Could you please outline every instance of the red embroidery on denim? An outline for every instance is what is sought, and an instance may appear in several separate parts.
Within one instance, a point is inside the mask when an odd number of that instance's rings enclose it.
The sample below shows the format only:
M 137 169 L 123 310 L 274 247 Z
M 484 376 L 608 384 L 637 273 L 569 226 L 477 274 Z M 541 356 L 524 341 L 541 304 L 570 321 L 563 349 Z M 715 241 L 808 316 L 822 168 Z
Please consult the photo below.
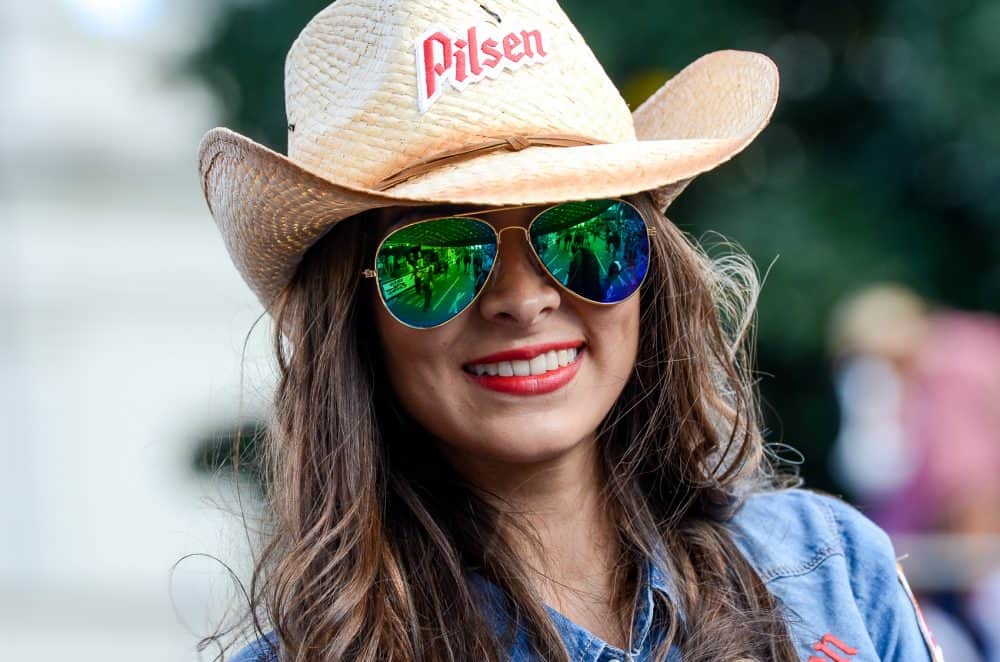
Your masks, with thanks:
M 818 651 L 828 656 L 824 657 L 811 656 L 807 661 L 810 662 L 851 662 L 850 657 L 858 654 L 858 649 L 851 647 L 840 640 L 831 633 L 827 633 L 816 643 L 812 646 Z M 833 647 L 839 648 L 839 652 L 834 650 Z M 841 655 L 841 652 L 847 656 Z

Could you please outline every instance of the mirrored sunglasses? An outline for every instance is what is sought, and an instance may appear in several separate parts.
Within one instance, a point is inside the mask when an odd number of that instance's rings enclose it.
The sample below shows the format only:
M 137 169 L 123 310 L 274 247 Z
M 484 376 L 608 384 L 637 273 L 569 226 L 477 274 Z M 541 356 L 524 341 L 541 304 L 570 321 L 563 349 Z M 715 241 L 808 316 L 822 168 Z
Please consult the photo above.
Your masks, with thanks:
M 501 211 L 497 209 L 415 221 L 394 230 L 383 239 L 376 252 L 374 269 L 365 269 L 364 276 L 376 279 L 381 300 L 391 315 L 404 325 L 421 329 L 438 327 L 453 319 L 473 304 L 484 289 L 494 269 L 502 240 L 500 232 L 487 222 L 475 216 Z M 543 210 L 525 227 L 515 228 L 525 231 L 532 251 L 548 275 L 567 293 L 594 304 L 613 305 L 628 299 L 640 288 L 648 270 L 650 239 L 656 230 L 648 226 L 637 208 L 622 199 L 604 199 L 561 203 Z

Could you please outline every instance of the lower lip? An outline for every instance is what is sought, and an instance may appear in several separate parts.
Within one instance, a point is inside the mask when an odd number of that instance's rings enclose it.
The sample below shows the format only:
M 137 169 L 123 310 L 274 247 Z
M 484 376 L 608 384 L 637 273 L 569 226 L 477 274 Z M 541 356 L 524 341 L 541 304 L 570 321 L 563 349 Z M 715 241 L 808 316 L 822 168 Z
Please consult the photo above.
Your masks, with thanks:
M 505 377 L 501 376 L 477 375 L 465 372 L 466 376 L 479 385 L 491 390 L 512 395 L 539 395 L 553 392 L 567 385 L 576 375 L 580 367 L 585 353 L 581 349 L 572 363 L 554 370 L 538 375 Z

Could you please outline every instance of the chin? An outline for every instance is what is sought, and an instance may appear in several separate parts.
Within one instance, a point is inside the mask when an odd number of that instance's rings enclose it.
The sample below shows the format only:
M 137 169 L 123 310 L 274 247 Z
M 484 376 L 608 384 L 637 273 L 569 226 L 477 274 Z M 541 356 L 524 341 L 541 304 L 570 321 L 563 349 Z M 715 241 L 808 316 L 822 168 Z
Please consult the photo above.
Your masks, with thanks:
M 534 424 L 528 419 L 518 424 L 505 426 L 500 430 L 493 431 L 481 427 L 462 436 L 466 443 L 449 443 L 457 451 L 507 464 L 534 464 L 553 460 L 577 448 L 583 441 L 592 438 L 593 430 L 569 429 L 564 425 L 556 424 L 548 426 Z

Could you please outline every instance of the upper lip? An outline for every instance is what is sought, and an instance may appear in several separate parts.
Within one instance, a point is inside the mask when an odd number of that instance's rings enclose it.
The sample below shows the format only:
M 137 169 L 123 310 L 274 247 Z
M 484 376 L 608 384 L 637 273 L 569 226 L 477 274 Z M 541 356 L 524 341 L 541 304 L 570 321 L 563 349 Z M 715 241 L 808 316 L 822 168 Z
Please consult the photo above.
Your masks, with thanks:
M 465 365 L 498 363 L 502 361 L 523 360 L 529 360 L 548 352 L 580 347 L 585 343 L 580 340 L 574 340 L 526 346 L 498 352 L 471 360 Z

